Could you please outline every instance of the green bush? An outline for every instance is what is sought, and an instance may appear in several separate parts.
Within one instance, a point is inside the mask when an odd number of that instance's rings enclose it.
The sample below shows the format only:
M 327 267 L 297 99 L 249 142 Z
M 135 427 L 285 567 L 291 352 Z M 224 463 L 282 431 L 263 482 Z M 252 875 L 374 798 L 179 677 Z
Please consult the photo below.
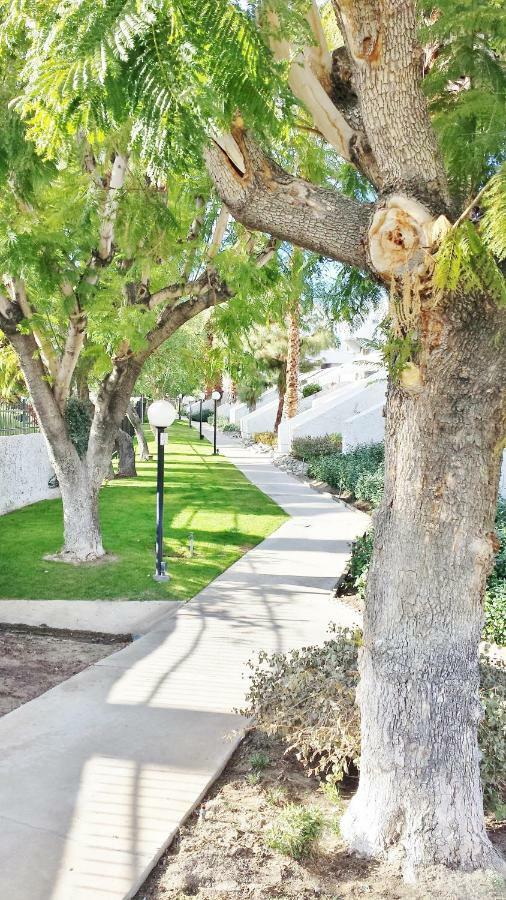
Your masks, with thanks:
M 384 466 L 382 462 L 374 472 L 364 472 L 357 480 L 354 492 L 357 499 L 368 502 L 374 507 L 378 506 L 382 497 L 384 489 Z
M 207 408 L 203 408 L 202 413 L 202 422 L 208 422 L 210 418 L 213 414 L 211 409 Z M 197 407 L 192 407 L 192 421 L 199 422 L 200 420 L 200 413 L 199 408 L 197 403 Z
M 257 443 L 261 443 L 271 447 L 277 446 L 277 435 L 275 432 L 266 431 L 262 432 L 258 432 L 253 435 L 253 440 Z
M 88 406 L 85 402 L 75 398 L 68 398 L 65 408 L 65 418 L 68 434 L 80 457 L 84 456 L 87 450 L 91 425 L 91 419 Z
M 339 492 L 356 496 L 356 489 L 359 482 L 363 485 L 363 476 L 375 474 L 382 465 L 384 458 L 384 446 L 382 442 L 377 444 L 361 445 L 348 453 L 338 453 L 327 456 L 320 457 L 310 461 L 309 468 L 310 476 L 327 483 Z
M 313 395 L 321 391 L 322 389 L 321 385 L 314 383 L 309 383 L 303 387 L 302 392 L 302 397 L 305 398 Z
M 227 421 L 222 427 L 222 431 L 227 432 L 236 433 L 240 433 L 241 430 L 239 425 L 234 424 Z
M 340 453 L 342 445 L 342 439 L 340 434 L 326 434 L 326 435 L 314 437 L 308 436 L 302 436 L 293 439 L 292 446 L 291 455 L 297 459 L 306 461 L 333 454 Z
M 354 699 L 358 682 L 358 649 L 361 643 L 361 631 L 335 628 L 333 637 L 321 646 L 311 646 L 287 654 L 261 655 L 260 664 L 254 671 L 247 699 L 246 715 L 255 717 L 258 726 L 268 733 L 280 736 L 308 769 L 328 782 L 340 781 L 351 765 L 360 767 L 360 734 L 359 711 Z M 503 738 L 506 727 L 506 668 L 482 652 L 480 659 L 480 697 L 484 707 L 484 717 L 479 727 L 479 742 L 482 753 L 481 770 L 487 809 L 501 813 L 501 802 L 506 786 L 506 743 Z
M 304 856 L 309 854 L 315 842 L 321 834 L 324 824 L 324 819 L 321 811 L 316 808 L 302 806 L 291 803 L 285 806 L 274 823 L 266 829 L 266 844 L 272 849 L 298 860 Z

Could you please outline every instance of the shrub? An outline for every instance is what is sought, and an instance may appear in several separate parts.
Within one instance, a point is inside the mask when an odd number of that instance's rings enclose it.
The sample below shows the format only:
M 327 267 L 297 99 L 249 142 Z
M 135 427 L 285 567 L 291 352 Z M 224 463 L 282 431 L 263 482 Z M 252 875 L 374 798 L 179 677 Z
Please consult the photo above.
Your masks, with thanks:
M 381 500 L 384 488 L 384 466 L 382 462 L 374 472 L 365 472 L 359 476 L 354 491 L 356 498 L 371 503 L 373 507 L 377 507 Z
M 208 422 L 210 418 L 213 414 L 211 409 L 207 408 L 203 408 L 202 413 L 202 422 Z M 192 421 L 196 422 L 200 422 L 200 413 L 198 405 L 196 407 L 192 407 Z
M 262 432 L 258 432 L 253 435 L 253 440 L 257 443 L 261 443 L 271 447 L 277 446 L 277 436 L 275 432 L 266 431 Z
M 347 454 L 337 453 L 310 460 L 309 467 L 310 476 L 326 482 L 340 493 L 348 493 L 355 497 L 357 485 L 362 476 L 375 474 L 383 463 L 384 455 L 384 448 L 383 443 L 358 446 Z
M 227 422 L 222 426 L 222 431 L 227 432 L 236 433 L 240 433 L 240 426 L 237 425 L 233 423 Z
M 91 425 L 91 419 L 88 405 L 83 401 L 72 397 L 67 400 L 65 408 L 65 419 L 69 437 L 81 458 L 85 455 L 88 447 L 89 436 Z
M 352 765 L 360 767 L 360 739 L 359 712 L 354 700 L 358 679 L 358 651 L 361 641 L 361 631 L 335 628 L 332 638 L 320 646 L 313 646 L 285 654 L 261 654 L 260 665 L 254 670 L 248 697 L 247 716 L 254 715 L 259 726 L 268 733 L 281 737 L 310 771 L 332 783 L 340 780 Z M 484 708 L 484 717 L 479 728 L 479 742 L 482 753 L 481 770 L 487 809 L 500 811 L 500 803 L 506 787 L 506 743 L 503 738 L 506 725 L 506 668 L 482 652 L 480 660 L 481 687 L 480 695 Z
M 316 808 L 302 806 L 291 803 L 284 807 L 274 823 L 266 831 L 266 842 L 269 847 L 283 854 L 288 855 L 297 860 L 309 853 L 321 833 L 324 823 L 322 813 Z
M 506 578 L 502 579 L 498 579 L 494 570 L 489 580 L 485 597 L 484 611 L 485 615 L 485 620 L 483 634 L 484 639 L 495 643 L 499 645 L 506 645 Z
M 314 383 L 309 383 L 303 387 L 302 392 L 302 397 L 305 398 L 313 395 L 321 391 L 322 389 L 321 385 Z
M 340 434 L 328 434 L 316 437 L 304 436 L 294 438 L 292 445 L 291 455 L 297 459 L 306 461 L 333 454 L 340 453 L 342 445 L 342 439 Z

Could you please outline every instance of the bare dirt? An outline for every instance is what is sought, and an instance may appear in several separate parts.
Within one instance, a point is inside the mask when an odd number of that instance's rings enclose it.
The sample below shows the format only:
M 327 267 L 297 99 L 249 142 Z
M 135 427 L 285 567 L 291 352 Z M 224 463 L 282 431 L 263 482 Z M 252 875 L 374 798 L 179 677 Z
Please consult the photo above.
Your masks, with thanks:
M 315 779 L 308 777 L 294 756 L 284 756 L 284 744 L 253 731 L 235 753 L 230 763 L 203 802 L 187 821 L 146 882 L 136 895 L 135 900 L 185 900 L 188 896 L 203 900 L 275 900 L 310 900 L 353 900 L 366 896 L 380 900 L 483 900 L 499 900 L 506 896 L 503 880 L 495 874 L 462 876 L 435 870 L 423 884 L 406 885 L 397 869 L 381 864 L 357 858 L 349 854 L 339 835 L 337 823 L 354 789 L 353 781 L 343 785 L 340 798 L 330 798 Z M 265 832 L 288 802 L 320 810 L 326 822 L 321 836 L 311 850 L 298 861 L 268 847 Z M 252 769 L 252 755 L 260 751 L 268 756 L 268 766 L 259 773 Z M 506 827 L 497 827 L 491 837 L 501 850 L 506 850 Z
M 47 629 L 35 629 L 3 626 L 0 632 L 0 717 L 32 699 L 129 643 L 129 638 L 78 632 Z

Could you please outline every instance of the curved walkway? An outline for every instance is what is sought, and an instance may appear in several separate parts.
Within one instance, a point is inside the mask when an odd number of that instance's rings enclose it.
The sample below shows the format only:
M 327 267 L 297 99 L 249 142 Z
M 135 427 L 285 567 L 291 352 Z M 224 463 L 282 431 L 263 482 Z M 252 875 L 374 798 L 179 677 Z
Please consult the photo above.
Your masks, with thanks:
M 240 740 L 244 721 L 234 710 L 242 705 L 246 688 L 246 664 L 259 650 L 283 651 L 324 639 L 329 622 L 352 623 L 353 613 L 330 593 L 348 558 L 350 541 L 365 530 L 369 518 L 317 492 L 274 467 L 270 460 L 242 447 L 236 439 L 220 436 L 219 449 L 261 489 L 279 503 L 291 516 L 280 529 L 234 564 L 186 605 L 175 605 L 138 640 L 0 719 L 0 897 L 10 900 L 123 900 L 134 895 L 182 823 L 221 771 Z

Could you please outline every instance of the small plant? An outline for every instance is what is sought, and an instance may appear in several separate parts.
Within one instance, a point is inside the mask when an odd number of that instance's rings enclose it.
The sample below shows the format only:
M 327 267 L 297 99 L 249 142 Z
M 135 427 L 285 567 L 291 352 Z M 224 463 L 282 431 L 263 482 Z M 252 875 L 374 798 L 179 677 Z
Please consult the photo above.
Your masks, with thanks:
M 283 806 L 286 802 L 286 791 L 283 787 L 279 786 L 275 786 L 268 789 L 265 794 L 265 798 L 267 803 L 272 806 Z
M 299 437 L 293 439 L 291 454 L 297 459 L 305 461 L 340 453 L 342 445 L 342 439 L 340 434 L 328 434 L 316 437 L 306 436 Z
M 266 431 L 262 432 L 258 432 L 253 435 L 253 440 L 257 443 L 261 443 L 273 447 L 277 446 L 277 436 L 275 432 Z
M 222 426 L 222 430 L 225 432 L 234 433 L 240 433 L 240 426 L 237 425 L 233 423 L 227 422 Z
M 261 772 L 269 766 L 270 762 L 270 757 L 265 752 L 261 751 L 256 751 L 251 754 L 249 758 L 251 769 L 255 772 Z
M 261 779 L 261 772 L 250 772 L 246 774 L 246 781 L 249 785 L 254 786 L 260 783 Z
M 309 383 L 303 387 L 302 392 L 302 397 L 305 398 L 313 395 L 321 391 L 322 389 L 321 385 L 314 383 Z
M 313 848 L 315 842 L 319 837 L 323 829 L 324 821 L 322 814 L 318 809 L 311 807 L 305 807 L 291 803 L 283 809 L 276 820 L 266 831 L 266 842 L 268 847 L 297 860 L 309 854 Z

